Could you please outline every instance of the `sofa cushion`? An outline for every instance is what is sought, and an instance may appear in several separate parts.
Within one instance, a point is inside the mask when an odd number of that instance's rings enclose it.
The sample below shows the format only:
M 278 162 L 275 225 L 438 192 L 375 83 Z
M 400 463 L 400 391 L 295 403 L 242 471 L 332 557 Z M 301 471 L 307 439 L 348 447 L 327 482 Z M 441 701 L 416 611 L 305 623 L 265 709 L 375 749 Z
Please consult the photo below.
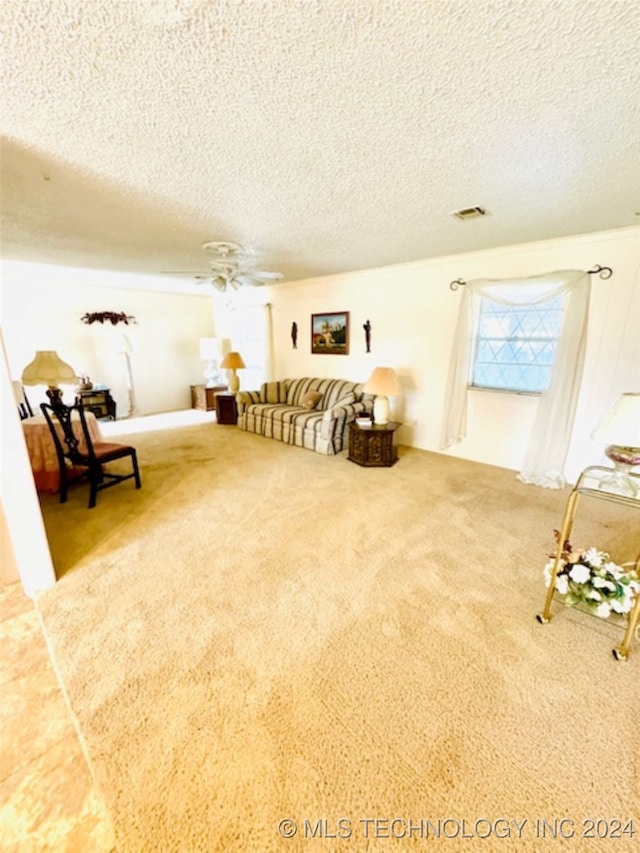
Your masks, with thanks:
M 295 379 L 291 381 L 288 387 L 286 401 L 286 405 L 299 407 L 303 405 L 302 401 L 307 393 L 312 390 L 317 390 L 321 380 L 315 378 L 303 377 L 305 378 Z
M 323 396 L 322 392 L 312 390 L 307 392 L 301 402 L 303 407 L 307 409 L 315 409 L 317 405 Z
M 283 381 L 263 383 L 261 390 L 262 402 L 271 404 L 286 403 L 287 399 L 287 394 L 289 383 L 286 379 Z
M 348 393 L 355 393 L 358 400 L 362 390 L 362 386 L 352 381 L 344 380 L 328 379 L 330 380 L 324 380 L 321 389 L 324 393 L 323 398 L 318 407 L 319 409 L 326 410 L 331 408 L 336 405 L 337 401 Z

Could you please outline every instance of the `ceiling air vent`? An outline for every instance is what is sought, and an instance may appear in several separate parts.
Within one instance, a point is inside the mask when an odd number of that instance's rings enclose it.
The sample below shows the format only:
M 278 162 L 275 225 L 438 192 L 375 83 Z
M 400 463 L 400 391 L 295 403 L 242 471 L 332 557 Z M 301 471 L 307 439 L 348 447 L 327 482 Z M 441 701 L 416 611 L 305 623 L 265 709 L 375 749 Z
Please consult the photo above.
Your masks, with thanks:
M 461 220 L 465 220 L 480 217 L 486 215 L 486 211 L 483 207 L 475 206 L 473 207 L 465 208 L 453 212 L 453 216 Z

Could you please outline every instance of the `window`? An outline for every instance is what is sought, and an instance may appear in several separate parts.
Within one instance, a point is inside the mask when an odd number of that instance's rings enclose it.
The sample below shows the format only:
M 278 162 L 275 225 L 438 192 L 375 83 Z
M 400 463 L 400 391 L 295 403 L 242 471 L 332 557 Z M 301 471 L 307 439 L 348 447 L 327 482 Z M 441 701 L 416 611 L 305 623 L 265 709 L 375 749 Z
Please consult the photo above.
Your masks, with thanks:
M 562 327 L 565 293 L 541 304 L 507 305 L 482 297 L 472 370 L 471 387 L 530 393 L 540 393 L 548 387 L 555 358 L 557 342 Z

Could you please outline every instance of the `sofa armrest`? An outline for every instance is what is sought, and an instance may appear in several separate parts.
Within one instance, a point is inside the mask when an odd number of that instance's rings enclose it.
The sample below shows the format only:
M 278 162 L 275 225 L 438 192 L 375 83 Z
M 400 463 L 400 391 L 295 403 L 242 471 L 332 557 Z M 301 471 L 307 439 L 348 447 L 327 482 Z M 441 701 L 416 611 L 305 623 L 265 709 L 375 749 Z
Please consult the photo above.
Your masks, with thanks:
M 321 434 L 323 438 L 331 439 L 335 433 L 336 428 L 344 427 L 348 423 L 352 422 L 359 413 L 372 410 L 372 405 L 368 405 L 367 402 L 361 401 L 356 403 L 339 406 L 335 406 L 326 410 L 323 414 L 321 428 Z
M 261 402 L 261 395 L 259 391 L 239 391 L 236 395 L 236 402 L 239 415 L 243 414 L 247 406 L 252 404 Z

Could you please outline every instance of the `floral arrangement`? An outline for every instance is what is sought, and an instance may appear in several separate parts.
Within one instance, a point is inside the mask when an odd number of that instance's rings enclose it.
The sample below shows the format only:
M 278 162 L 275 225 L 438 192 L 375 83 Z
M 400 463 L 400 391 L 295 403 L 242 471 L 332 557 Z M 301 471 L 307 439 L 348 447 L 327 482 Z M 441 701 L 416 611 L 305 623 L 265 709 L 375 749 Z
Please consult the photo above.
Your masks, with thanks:
M 572 606 L 583 604 L 600 618 L 607 619 L 612 613 L 625 614 L 632 609 L 635 596 L 640 593 L 640 583 L 635 572 L 612 562 L 608 553 L 592 547 L 587 549 L 573 549 L 569 542 L 565 541 L 562 546 L 561 559 L 555 581 L 555 588 L 563 596 L 566 604 Z M 545 586 L 549 586 L 556 553 L 551 553 L 544 568 Z M 554 531 L 558 544 L 560 536 L 559 531 Z
M 95 322 L 103 323 L 108 321 L 115 325 L 122 322 L 128 325 L 130 322 L 135 323 L 137 319 L 132 315 L 128 315 L 124 312 L 103 311 L 101 312 L 86 313 L 81 318 L 82 321 L 87 324 L 91 324 Z

